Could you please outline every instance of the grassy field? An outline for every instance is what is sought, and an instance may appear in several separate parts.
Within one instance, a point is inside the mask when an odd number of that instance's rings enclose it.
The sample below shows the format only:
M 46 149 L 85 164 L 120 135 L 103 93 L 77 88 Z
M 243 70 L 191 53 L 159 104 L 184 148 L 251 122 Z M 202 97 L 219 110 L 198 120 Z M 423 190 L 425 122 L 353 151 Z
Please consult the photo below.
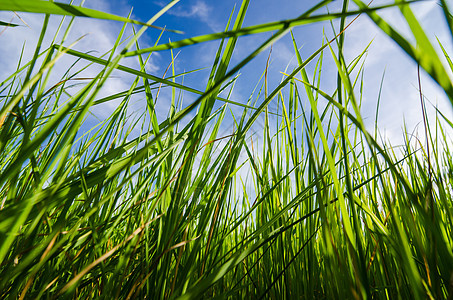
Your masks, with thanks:
M 358 10 L 344 0 L 342 12 L 326 14 L 324 8 L 330 1 L 321 1 L 296 19 L 242 27 L 249 1 L 243 0 L 223 32 L 166 43 L 158 42 L 151 48 L 141 49 L 138 42 L 145 30 L 163 31 L 152 23 L 178 1 L 174 1 L 144 23 L 80 7 L 33 0 L 1 0 L 0 10 L 46 14 L 32 60 L 18 62 L 18 69 L 0 84 L 0 299 L 8 299 L 350 299 L 444 299 L 453 297 L 453 209 L 452 205 L 453 163 L 451 142 L 448 133 L 453 125 L 441 112 L 423 119 L 425 137 L 419 139 L 404 131 L 404 145 L 397 147 L 380 138 L 379 129 L 371 131 L 365 127 L 361 112 L 363 66 L 366 49 L 352 61 L 346 61 L 343 55 L 348 15 L 370 19 L 437 83 L 453 106 L 452 63 L 446 51 L 438 54 L 406 1 L 398 0 L 392 5 L 369 7 L 359 0 L 353 0 Z M 272 44 L 295 27 L 325 21 L 340 24 L 334 37 L 303 61 L 297 39 L 293 37 L 297 67 L 286 72 L 276 89 L 268 89 L 268 65 L 262 65 L 262 78 L 256 78 L 256 89 L 247 102 L 236 103 L 230 98 L 239 70 L 261 53 L 266 56 Z M 67 19 L 83 17 L 114 20 L 136 30 L 132 36 L 119 35 L 113 49 L 104 55 L 74 51 L 64 35 L 48 44 L 43 43 L 51 15 L 62 15 Z M 191 73 L 177 74 L 172 62 L 164 79 L 143 71 L 151 52 L 178 50 L 182 47 L 216 40 L 220 43 L 205 90 L 194 90 L 181 79 Z M 230 62 L 239 36 L 267 33 L 268 39 L 235 66 Z M 380 10 L 397 5 L 414 37 L 407 39 L 378 15 Z M 102 89 L 113 71 L 136 76 L 128 89 L 120 93 L 100 97 Z M 324 57 L 334 60 L 337 70 L 335 92 L 325 92 L 321 87 Z M 118 104 L 111 115 L 94 126 L 89 121 L 91 111 L 114 100 Z M 165 115 L 157 114 L 155 104 L 163 87 L 171 90 L 171 102 Z M 70 56 L 78 59 L 57 82 L 50 78 L 62 58 Z M 147 111 L 130 117 L 131 97 L 146 99 Z M 86 64 L 102 67 L 94 79 L 77 81 Z M 438 10 L 442 10 L 452 34 L 453 20 L 445 0 L 440 0 Z M 124 57 L 138 57 L 141 67 L 133 68 L 122 65 Z M 221 134 L 226 121 L 235 125 L 232 134 Z M 2 20 L 0 29 L 15 30 L 14 25 Z M 426 107 L 422 88 L 417 106 Z M 59 32 L 68 32 L 73 22 L 66 22 Z M 182 101 L 186 94 L 196 95 L 195 101 Z M 231 107 L 243 109 L 239 117 L 231 112 Z M 309 64 L 316 66 L 312 75 L 304 68 Z M 257 119 L 265 121 L 256 127 Z

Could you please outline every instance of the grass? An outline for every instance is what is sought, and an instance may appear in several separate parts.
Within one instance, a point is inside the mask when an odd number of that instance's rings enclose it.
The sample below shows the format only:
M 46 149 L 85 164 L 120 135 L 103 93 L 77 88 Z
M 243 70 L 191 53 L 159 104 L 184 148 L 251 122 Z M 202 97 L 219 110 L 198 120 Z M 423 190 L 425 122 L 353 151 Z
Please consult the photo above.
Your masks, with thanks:
M 341 12 L 325 14 L 322 9 L 331 1 L 321 1 L 298 18 L 243 28 L 243 23 L 249 2 L 244 0 L 227 25 L 225 31 L 141 49 L 139 39 L 149 27 L 156 32 L 155 20 L 178 1 L 173 1 L 145 23 L 75 6 L 44 1 L 5 1 L 0 2 L 0 9 L 45 13 L 41 35 L 31 61 L 19 62 L 17 71 L 0 84 L 0 299 L 89 299 L 93 298 L 138 299 L 262 298 L 281 299 L 314 298 L 339 299 L 441 299 L 453 296 L 453 209 L 452 205 L 453 161 L 448 131 L 453 124 L 440 111 L 434 116 L 423 116 L 427 141 L 419 140 L 406 131 L 403 147 L 396 147 L 381 139 L 378 128 L 373 132 L 368 131 L 361 116 L 365 49 L 353 61 L 346 61 L 343 55 L 348 16 L 368 17 L 399 46 L 438 84 L 453 104 L 453 91 L 450 73 L 453 69 L 448 53 L 441 46 L 450 70 L 445 67 L 406 1 L 398 0 L 392 5 L 369 7 L 359 0 L 353 0 L 359 9 L 350 9 L 348 1 L 344 0 Z M 339 32 L 304 61 L 293 35 L 294 52 L 299 66 L 286 72 L 277 88 L 268 89 L 268 65 L 262 66 L 262 76 L 247 102 L 239 103 L 229 99 L 239 70 L 295 27 L 322 21 L 340 22 Z M 43 45 L 50 14 L 60 14 L 67 18 L 81 17 L 104 18 L 125 22 L 112 51 L 101 56 L 75 51 L 64 39 Z M 186 46 L 218 39 L 219 45 L 205 90 L 197 90 L 184 84 L 183 78 L 191 73 L 176 74 L 174 64 L 174 50 Z M 239 36 L 273 32 L 267 40 L 236 65 L 230 62 Z M 166 79 L 146 73 L 144 68 L 151 53 L 171 49 L 172 61 Z M 104 97 L 99 96 L 101 89 L 113 71 L 119 71 L 135 76 L 128 90 Z M 413 35 L 413 39 L 407 39 L 378 15 L 381 10 L 394 5 L 398 6 Z M 321 89 L 324 56 L 331 56 L 337 68 L 337 79 L 334 93 Z M 119 103 L 113 113 L 90 129 L 90 110 L 112 101 Z M 171 102 L 165 118 L 157 111 L 156 104 L 161 88 L 171 88 Z M 65 56 L 78 59 L 56 83 L 51 80 L 51 73 Z M 147 111 L 135 118 L 129 114 L 132 96 L 146 99 Z M 85 66 L 82 62 L 102 67 L 93 79 L 77 81 Z M 121 64 L 122 59 L 129 56 L 138 57 L 141 67 L 135 69 Z M 440 7 L 451 30 L 453 22 L 447 4 L 441 0 Z M 129 23 L 144 25 L 132 36 L 122 37 Z M 183 92 L 198 95 L 195 100 L 183 107 Z M 227 135 L 221 133 L 227 122 L 234 122 L 234 131 Z M 241 115 L 231 113 L 231 107 L 242 108 Z M 315 65 L 313 74 L 307 74 L 307 64 Z M 426 107 L 420 84 L 420 106 Z M 0 22 L 0 26 L 15 26 L 9 22 Z M 256 125 L 259 118 L 265 118 L 261 127 Z M 247 177 L 239 176 L 249 169 Z

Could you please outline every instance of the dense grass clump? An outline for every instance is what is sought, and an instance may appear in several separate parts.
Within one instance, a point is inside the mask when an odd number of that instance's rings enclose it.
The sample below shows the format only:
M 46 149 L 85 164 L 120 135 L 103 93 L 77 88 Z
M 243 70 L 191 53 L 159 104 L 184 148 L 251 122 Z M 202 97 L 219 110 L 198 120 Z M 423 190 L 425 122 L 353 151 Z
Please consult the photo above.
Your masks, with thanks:
M 145 23 L 75 6 L 35 0 L 1 0 L 0 10 L 46 13 L 41 34 L 32 60 L 19 63 L 18 69 L 0 84 L 0 299 L 98 299 L 198 299 L 219 298 L 242 299 L 388 299 L 438 299 L 453 297 L 453 209 L 452 204 L 453 160 L 448 132 L 453 125 L 441 112 L 434 116 L 424 116 L 425 137 L 419 139 L 406 132 L 403 146 L 396 147 L 379 138 L 379 128 L 373 132 L 368 131 L 361 116 L 361 105 L 364 51 L 352 61 L 346 61 L 343 55 L 344 36 L 347 32 L 346 17 L 360 15 L 369 18 L 398 45 L 442 88 L 449 100 L 453 103 L 452 79 L 405 0 L 390 5 L 369 7 L 359 0 L 353 10 L 345 0 L 341 12 L 326 13 L 325 7 L 330 1 L 321 1 L 298 18 L 242 28 L 249 1 L 244 0 L 224 32 L 200 36 L 141 49 L 138 42 L 145 30 L 166 31 L 151 24 L 178 1 L 173 1 Z M 268 89 L 268 66 L 264 65 L 254 93 L 242 103 L 229 99 L 238 71 L 294 27 L 327 20 L 341 23 L 334 37 L 303 61 L 294 36 L 293 41 L 297 67 L 288 71 L 275 89 Z M 49 18 L 53 14 L 74 18 L 81 16 L 119 21 L 125 24 L 113 48 L 104 55 L 76 51 L 63 39 L 44 44 Z M 165 79 L 145 72 L 150 53 L 175 49 L 218 39 L 219 45 L 205 90 L 197 90 L 184 84 L 183 78 L 191 73 L 177 74 L 172 60 Z M 273 32 L 267 40 L 235 66 L 231 60 L 239 36 Z M 380 10 L 397 5 L 413 35 L 409 41 L 378 15 Z M 129 88 L 120 93 L 100 97 L 102 88 L 114 71 L 134 76 Z M 320 84 L 324 56 L 330 56 L 338 69 L 335 92 L 325 92 Z M 112 114 L 94 126 L 90 111 L 113 100 L 117 104 Z M 163 88 L 171 89 L 171 97 L 165 117 L 156 108 L 156 102 Z M 52 72 L 62 58 L 77 59 L 55 83 Z M 146 100 L 147 110 L 131 116 L 130 101 L 134 96 Z M 79 75 L 90 64 L 102 68 L 93 78 L 80 80 Z M 447 4 L 441 0 L 440 7 L 451 30 L 453 22 Z M 121 61 L 126 57 L 137 57 L 139 68 L 125 67 Z M 143 26 L 131 36 L 122 37 L 128 26 Z M 234 131 L 223 135 L 225 122 L 234 124 Z M 184 94 L 196 94 L 196 101 L 183 102 Z M 309 64 L 316 66 L 312 75 L 304 68 Z M 232 113 L 231 107 L 242 108 L 242 114 Z M 443 55 L 453 70 L 449 55 L 444 51 Z M 60 31 L 69 32 L 71 22 Z M 421 107 L 426 106 L 420 89 Z M 3 21 L 0 26 L 16 26 Z

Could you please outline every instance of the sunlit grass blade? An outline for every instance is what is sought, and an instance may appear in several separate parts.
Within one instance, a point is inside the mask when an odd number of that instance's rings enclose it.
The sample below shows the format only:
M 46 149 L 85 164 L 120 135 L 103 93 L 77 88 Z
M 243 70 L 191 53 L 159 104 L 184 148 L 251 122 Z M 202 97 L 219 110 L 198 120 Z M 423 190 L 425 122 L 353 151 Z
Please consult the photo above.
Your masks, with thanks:
M 141 22 L 96 10 L 91 9 L 59 2 L 55 2 L 39 0 L 23 0 L 19 1 L 11 0 L 3 0 L 0 4 L 0 10 L 7 11 L 25 12 L 72 16 L 118 21 L 147 26 L 161 30 L 164 29 L 163 28 Z M 169 30 L 168 31 L 178 32 L 180 31 Z
M 407 4 L 408 2 L 401 0 L 396 3 L 401 5 L 400 8 L 417 42 L 417 45 L 413 45 L 398 32 L 395 28 L 390 25 L 375 12 L 373 11 L 367 12 L 368 15 L 375 24 L 387 35 L 391 38 L 415 61 L 438 83 L 448 96 L 453 106 L 453 86 L 438 56 L 423 30 Z M 368 6 L 359 0 L 353 0 L 360 7 L 364 9 Z
M 290 29 L 297 26 L 300 26 L 323 21 L 327 21 L 350 16 L 354 16 L 366 12 L 372 12 L 391 7 L 399 4 L 389 4 L 370 8 L 364 7 L 360 10 L 341 13 L 334 13 L 315 15 L 305 14 L 297 18 L 281 21 L 274 22 L 247 27 L 236 30 L 229 31 L 199 36 L 159 45 L 148 48 L 128 52 L 125 56 L 133 56 L 154 51 L 161 51 L 170 49 L 174 49 L 220 39 L 250 35 L 285 29 Z M 311 10 L 315 11 L 325 6 L 333 0 L 323 0 Z M 421 0 L 415 0 L 413 1 L 408 1 L 407 3 L 418 1 Z

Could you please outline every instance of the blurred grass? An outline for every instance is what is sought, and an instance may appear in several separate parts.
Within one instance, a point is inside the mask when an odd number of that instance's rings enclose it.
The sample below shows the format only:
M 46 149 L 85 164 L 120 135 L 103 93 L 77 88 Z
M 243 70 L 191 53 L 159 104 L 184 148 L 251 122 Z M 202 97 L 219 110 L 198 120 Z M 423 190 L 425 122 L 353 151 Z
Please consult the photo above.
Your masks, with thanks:
M 244 0 L 236 13 L 232 12 L 225 31 L 163 44 L 159 43 L 163 30 L 152 48 L 140 48 L 139 38 L 157 19 L 178 1 L 172 1 L 130 37 L 122 37 L 129 23 L 145 24 L 76 6 L 50 1 L 2 1 L 0 9 L 47 13 L 32 60 L 18 63 L 18 69 L 1 83 L 0 144 L 0 299 L 89 299 L 93 298 L 138 299 L 262 298 L 281 299 L 312 298 L 341 299 L 439 299 L 453 297 L 452 208 L 453 161 L 447 132 L 453 124 L 441 112 L 430 118 L 424 115 L 426 141 L 415 140 L 406 130 L 404 145 L 398 148 L 377 139 L 379 132 L 368 132 L 361 115 L 365 49 L 353 61 L 347 62 L 343 55 L 348 16 L 366 14 L 410 56 L 442 88 L 453 104 L 452 83 L 448 75 L 453 69 L 448 53 L 441 44 L 442 54 L 449 64 L 445 66 L 406 1 L 398 0 L 395 4 L 370 8 L 358 0 L 354 0 L 359 9 L 350 10 L 348 0 L 343 1 L 342 11 L 329 14 L 319 12 L 331 1 L 322 1 L 295 19 L 242 28 L 249 2 Z M 126 21 L 112 50 L 99 57 L 73 50 L 64 39 L 43 45 L 50 15 L 55 13 L 72 17 L 86 16 Z M 278 87 L 268 90 L 268 64 L 263 66 L 262 75 L 248 101 L 243 104 L 230 99 L 239 70 L 288 32 L 292 35 L 297 67 L 286 71 Z M 201 91 L 184 84 L 184 77 L 192 72 L 176 73 L 174 49 L 211 40 L 220 40 L 205 90 Z M 340 21 L 339 32 L 311 55 L 301 54 L 290 28 L 325 20 Z M 273 35 L 236 65 L 230 64 L 239 36 L 274 31 Z M 415 39 L 406 39 L 378 15 L 381 9 L 398 5 Z M 172 59 L 166 79 L 145 72 L 145 66 L 152 52 L 170 50 Z M 128 90 L 104 97 L 99 93 L 113 71 L 121 71 L 135 76 Z M 337 84 L 334 93 L 327 93 L 321 87 L 324 55 L 331 56 L 337 68 Z M 89 125 L 90 108 L 113 101 L 117 103 L 113 112 L 93 127 Z M 77 57 L 77 62 L 54 84 L 50 79 L 54 68 L 64 56 Z M 133 118 L 128 110 L 132 97 L 146 98 L 147 110 Z M 165 117 L 156 105 L 163 86 L 172 89 Z M 97 65 L 102 68 L 94 78 L 79 78 L 85 67 L 80 62 Z M 125 56 L 138 56 L 139 67 L 133 68 L 119 64 Z M 451 29 L 451 11 L 444 0 L 440 6 Z M 197 95 L 197 99 L 183 107 L 184 92 Z M 234 123 L 232 134 L 222 134 L 225 123 Z M 256 132 L 257 120 L 264 116 L 261 133 Z M 420 83 L 420 104 L 425 112 L 424 98 Z M 305 68 L 309 63 L 316 64 L 312 75 Z M 243 109 L 239 116 L 231 111 L 232 106 Z M 307 97 L 310 106 L 302 105 Z

